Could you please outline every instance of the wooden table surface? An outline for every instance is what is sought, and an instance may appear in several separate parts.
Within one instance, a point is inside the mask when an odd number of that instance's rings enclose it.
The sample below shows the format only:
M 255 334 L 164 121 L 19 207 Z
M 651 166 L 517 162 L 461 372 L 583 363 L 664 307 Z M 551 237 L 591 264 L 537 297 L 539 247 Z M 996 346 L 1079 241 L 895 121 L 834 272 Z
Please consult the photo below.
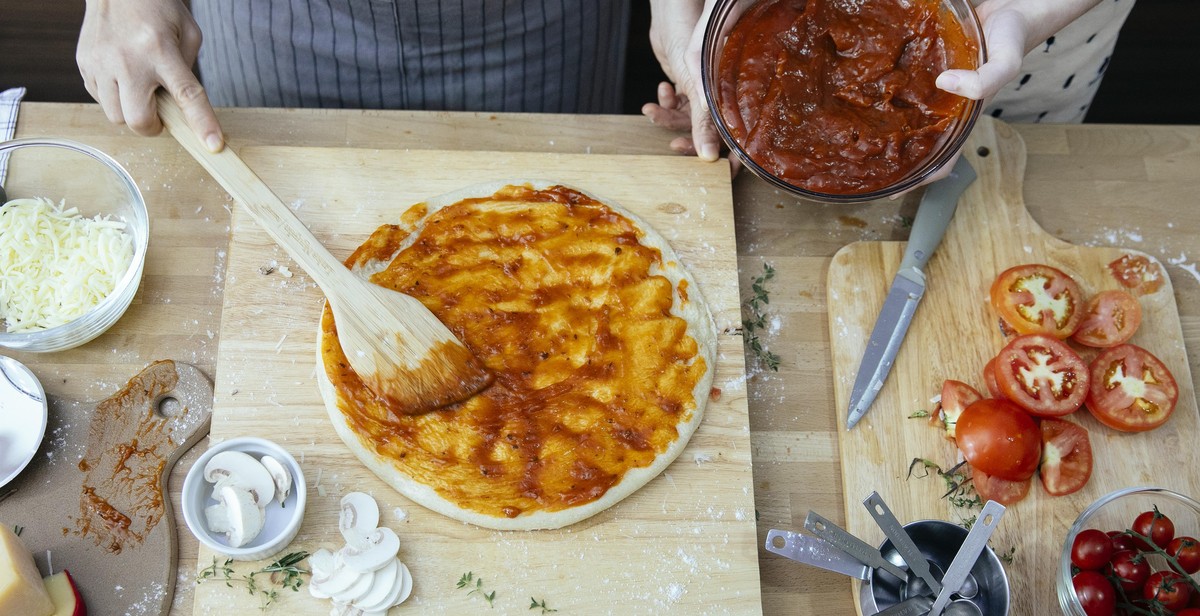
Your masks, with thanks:
M 827 267 L 834 252 L 854 240 L 905 240 L 918 197 L 851 206 L 820 205 L 786 196 L 744 172 L 734 182 L 740 286 L 746 299 L 753 278 L 769 263 L 777 272 L 769 284 L 769 329 L 761 339 L 781 360 L 778 371 L 769 371 L 753 353 L 746 357 L 754 465 L 754 486 L 760 540 L 770 528 L 800 529 L 810 508 L 841 524 L 844 520 L 825 295 Z M 152 360 L 168 358 L 192 363 L 214 376 L 220 325 L 231 199 L 168 137 L 146 139 L 110 125 L 96 105 L 28 103 L 21 106 L 17 137 L 50 136 L 78 140 L 101 148 L 127 167 L 140 186 L 151 211 L 151 239 L 143 283 L 127 316 L 105 335 L 78 349 L 45 355 L 4 352 L 31 366 L 50 394 L 85 400 L 101 400 Z M 1024 199 L 1031 214 L 1050 233 L 1073 244 L 1129 247 L 1155 255 L 1164 263 L 1173 282 L 1192 374 L 1200 373 L 1200 126 L 1023 125 L 1016 127 L 1029 149 Z M 235 148 L 249 144 L 668 155 L 669 134 L 640 117 L 298 110 L 221 110 L 218 115 Z M 764 553 L 759 557 L 765 614 L 854 614 L 849 581 Z M 170 481 L 179 541 L 178 581 L 172 614 L 191 614 L 197 548 L 176 507 L 184 472 L 203 447 L 198 447 L 179 463 Z

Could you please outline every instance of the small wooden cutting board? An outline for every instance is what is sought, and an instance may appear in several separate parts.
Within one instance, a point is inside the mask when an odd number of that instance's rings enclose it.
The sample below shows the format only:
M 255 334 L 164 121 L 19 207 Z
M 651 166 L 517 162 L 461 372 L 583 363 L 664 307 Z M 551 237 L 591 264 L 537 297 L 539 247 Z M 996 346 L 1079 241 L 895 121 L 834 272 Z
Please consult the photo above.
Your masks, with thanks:
M 1013 552 L 1006 571 L 1011 583 L 1011 614 L 1047 614 L 1059 611 L 1055 590 L 1057 565 L 1068 528 L 1083 509 L 1107 492 L 1131 486 L 1156 485 L 1194 496 L 1200 495 L 1200 449 L 1194 446 L 1200 423 L 1175 297 L 1164 267 L 1151 256 L 1125 249 L 1075 246 L 1048 235 L 1026 212 L 1022 194 L 1026 155 L 1023 140 L 1007 124 L 983 117 L 964 151 L 980 177 L 965 193 L 943 241 L 927 267 L 928 288 L 900 350 L 893 369 L 871 410 L 853 430 L 838 432 L 848 530 L 875 545 L 884 539 L 861 501 L 877 490 L 902 522 L 933 518 L 959 522 L 959 515 L 942 496 L 947 486 L 938 476 L 908 477 L 913 458 L 926 458 L 947 469 L 962 459 L 953 445 L 923 419 L 908 418 L 919 410 L 930 411 L 945 379 L 961 380 L 986 393 L 981 368 L 1004 344 L 987 293 L 994 278 L 1010 266 L 1042 262 L 1066 271 L 1078 281 L 1085 295 L 1120 287 L 1108 265 L 1126 254 L 1146 256 L 1162 270 L 1163 284 L 1157 291 L 1140 297 L 1144 321 L 1131 342 L 1152 351 L 1169 367 L 1179 384 L 1180 398 L 1174 414 L 1164 427 L 1142 434 L 1121 433 L 1100 425 L 1085 409 L 1067 417 L 1088 430 L 1095 460 L 1093 475 L 1083 490 L 1061 498 L 1047 495 L 1036 478 L 1027 499 L 1010 507 L 990 543 L 998 553 Z M 827 281 L 836 406 L 839 427 L 845 424 L 850 390 L 873 325 L 906 247 L 903 242 L 859 242 L 844 247 L 832 260 Z
M 112 614 L 166 615 L 175 586 L 176 536 L 166 482 L 177 459 L 209 431 L 213 398 L 212 383 L 197 367 L 164 359 L 153 363 L 129 380 L 127 386 L 97 404 L 50 397 L 47 432 L 38 456 L 9 487 L 16 489 L 0 503 L 0 523 L 21 527 L 20 539 L 30 551 L 44 576 L 68 568 L 92 616 Z

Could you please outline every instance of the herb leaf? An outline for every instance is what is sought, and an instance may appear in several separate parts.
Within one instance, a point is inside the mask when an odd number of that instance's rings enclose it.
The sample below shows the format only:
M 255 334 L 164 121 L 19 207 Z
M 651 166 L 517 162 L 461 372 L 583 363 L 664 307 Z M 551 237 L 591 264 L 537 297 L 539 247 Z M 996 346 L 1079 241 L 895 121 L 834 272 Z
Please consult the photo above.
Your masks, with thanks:
M 231 567 L 232 559 L 228 559 L 221 563 L 214 557 L 210 566 L 199 571 L 196 579 L 197 583 L 216 580 L 223 581 L 227 587 L 233 588 L 235 583 L 244 585 L 250 595 L 258 597 L 260 601 L 260 610 L 264 611 L 278 599 L 277 587 L 298 591 L 303 583 L 303 575 L 309 575 L 310 571 L 296 566 L 310 555 L 305 550 L 287 554 L 276 561 L 260 569 L 246 573 L 238 573 Z M 267 581 L 264 587 L 255 576 L 266 573 Z
M 777 372 L 781 361 L 778 355 L 767 350 L 761 341 L 760 334 L 766 329 L 768 321 L 764 308 L 769 304 L 769 293 L 766 287 L 766 283 L 774 278 L 775 270 L 770 264 L 764 262 L 762 274 L 754 278 L 751 285 L 752 295 L 745 303 L 748 313 L 743 315 L 743 323 L 744 343 L 758 359 L 762 362 L 771 370 Z

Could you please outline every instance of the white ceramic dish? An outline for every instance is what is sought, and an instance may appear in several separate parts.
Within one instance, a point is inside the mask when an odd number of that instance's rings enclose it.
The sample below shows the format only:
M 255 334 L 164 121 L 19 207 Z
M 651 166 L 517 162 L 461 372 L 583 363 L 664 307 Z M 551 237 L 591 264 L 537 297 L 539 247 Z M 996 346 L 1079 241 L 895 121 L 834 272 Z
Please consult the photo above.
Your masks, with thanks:
M 0 356 L 0 488 L 15 479 L 37 453 L 45 433 L 48 417 L 48 406 L 45 392 L 40 382 L 28 368 L 16 360 L 5 356 Z
M 256 437 L 240 437 L 217 443 L 201 456 L 189 470 L 185 478 L 182 495 L 182 507 L 186 524 L 200 542 L 216 552 L 238 561 L 252 561 L 266 559 L 283 551 L 294 539 L 302 523 L 306 506 L 307 486 L 302 469 L 291 454 L 274 442 Z M 223 533 L 214 533 L 208 530 L 204 513 L 205 507 L 218 503 L 212 497 L 214 485 L 205 480 L 203 471 L 209 460 L 218 453 L 227 450 L 241 451 L 256 458 L 269 454 L 281 462 L 292 474 L 292 487 L 289 495 L 282 504 L 274 500 L 267 505 L 263 530 L 252 541 L 241 547 L 232 547 L 227 544 Z

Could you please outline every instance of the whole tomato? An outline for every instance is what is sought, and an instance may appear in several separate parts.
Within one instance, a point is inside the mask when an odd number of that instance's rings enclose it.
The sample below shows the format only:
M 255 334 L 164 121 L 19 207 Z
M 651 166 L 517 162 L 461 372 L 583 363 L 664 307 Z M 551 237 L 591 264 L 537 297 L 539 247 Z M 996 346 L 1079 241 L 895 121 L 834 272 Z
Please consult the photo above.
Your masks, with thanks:
M 1156 546 L 1166 549 L 1174 537 L 1175 531 L 1172 520 L 1158 511 L 1156 507 L 1152 510 L 1144 512 L 1138 515 L 1131 528 L 1134 532 L 1151 539 Z M 1144 549 L 1149 549 L 1149 545 L 1144 545 L 1145 541 L 1138 538 Z
M 1141 542 L 1128 532 L 1124 531 L 1109 531 L 1108 534 L 1113 543 L 1114 549 L 1114 553 L 1127 550 L 1137 551 L 1141 549 Z
M 1187 573 L 1190 574 L 1200 571 L 1200 542 L 1191 537 L 1181 536 L 1173 539 L 1166 548 L 1167 553 L 1176 559 L 1181 568 Z
M 1087 616 L 1112 616 L 1116 609 L 1116 592 L 1106 576 L 1096 571 L 1081 571 L 1073 576 L 1072 582 L 1081 606 Z
M 1158 602 L 1164 608 L 1173 612 L 1177 611 L 1187 606 L 1191 597 L 1191 587 L 1178 572 L 1163 570 L 1151 574 L 1144 587 L 1143 594 L 1144 598 L 1149 601 Z
M 1109 563 L 1113 553 L 1112 541 L 1105 532 L 1095 529 L 1087 529 L 1078 533 L 1073 541 L 1071 555 L 1072 563 L 1082 570 L 1099 570 Z
M 1117 579 L 1119 584 L 1126 593 L 1137 593 L 1143 588 L 1151 573 L 1151 569 L 1144 556 L 1140 551 L 1128 549 L 1115 552 L 1111 559 L 1109 570 L 1110 574 Z

